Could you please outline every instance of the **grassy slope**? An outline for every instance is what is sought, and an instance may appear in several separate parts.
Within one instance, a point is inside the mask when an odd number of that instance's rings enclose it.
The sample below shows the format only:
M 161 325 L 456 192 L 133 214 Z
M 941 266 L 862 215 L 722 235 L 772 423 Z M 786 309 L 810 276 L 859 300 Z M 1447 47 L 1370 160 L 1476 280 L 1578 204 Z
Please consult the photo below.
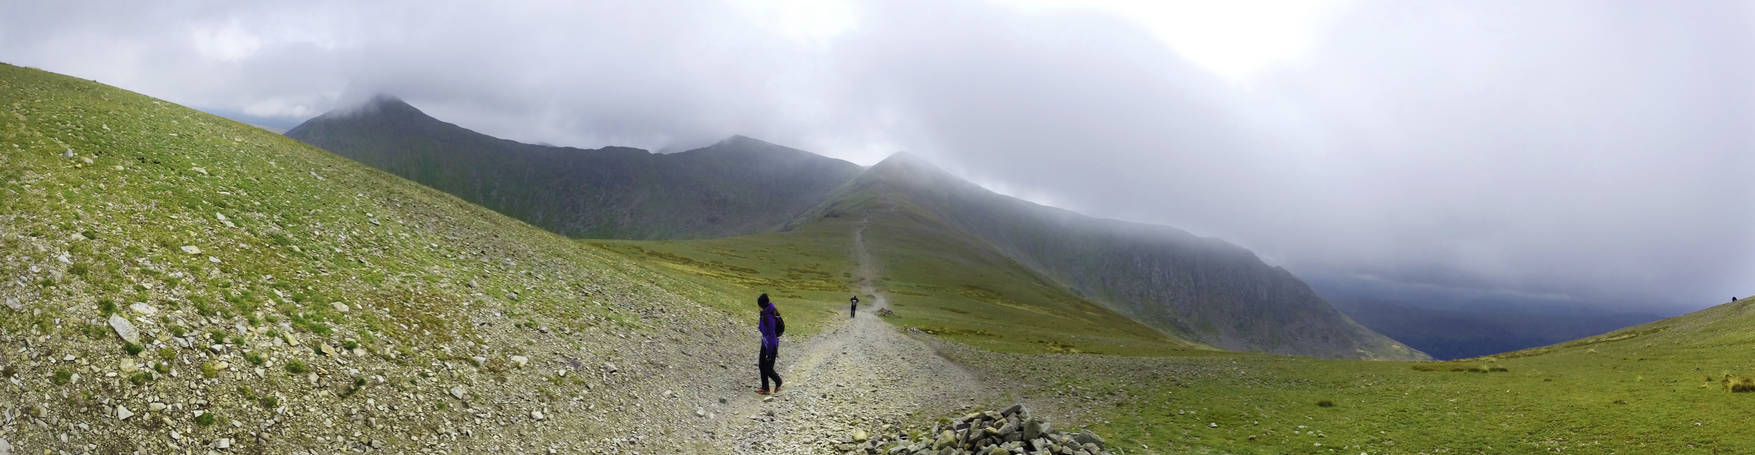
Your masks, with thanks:
M 1065 290 L 1006 257 L 980 246 L 985 244 L 964 237 L 911 211 L 874 211 L 866 234 L 866 241 L 883 273 L 880 286 L 888 292 L 897 316 L 892 322 L 967 344 L 1001 352 L 1075 352 L 1144 355 L 1190 354 L 1211 349 L 1157 331 Z
M 1057 288 L 1003 256 L 978 248 L 949 231 L 898 212 L 881 212 L 871 219 L 865 238 L 885 274 L 878 286 L 889 294 L 895 315 L 891 322 L 973 345 L 1002 352 L 1091 352 L 1151 355 L 1187 354 L 1208 349 L 1167 336 Z M 861 220 L 838 216 L 781 233 L 720 239 L 652 242 L 632 241 L 587 241 L 592 244 L 662 266 L 674 277 L 667 289 L 688 296 L 752 296 L 765 291 L 782 302 L 790 323 L 804 322 L 802 333 L 810 333 L 825 318 L 845 317 L 847 290 L 853 288 L 852 235 Z M 729 304 L 731 309 L 753 306 L 752 299 L 738 299 Z
M 667 290 L 713 306 L 735 315 L 747 314 L 752 322 L 756 314 L 755 296 L 766 292 L 780 306 L 788 325 L 787 337 L 799 339 L 818 332 L 827 319 L 846 316 L 846 300 L 851 294 L 850 227 L 838 224 L 826 224 L 796 231 L 718 239 L 661 241 L 581 240 L 585 244 L 620 254 L 658 270 L 669 279 L 658 282 Z
M 1245 354 L 1174 358 L 1133 358 L 1074 356 L 1007 358 L 965 350 L 950 350 L 954 357 L 997 377 L 1025 377 L 1014 388 L 1020 396 L 1069 401 L 1085 415 L 1070 420 L 1087 424 L 1123 448 L 1196 453 L 1752 453 L 1755 439 L 1748 438 L 1743 410 L 1755 404 L 1755 393 L 1730 393 L 1723 382 L 1727 378 L 1755 376 L 1755 331 L 1755 302 L 1741 302 L 1559 345 L 1462 361 L 1425 363 L 1341 361 Z
M 667 385 L 651 379 L 617 388 L 624 393 L 600 398 L 593 410 L 565 399 L 622 376 L 596 377 L 598 362 L 619 362 L 627 375 L 650 376 L 671 364 L 716 357 L 715 346 L 684 349 L 686 336 L 724 336 L 699 321 L 718 318 L 646 283 L 660 280 L 642 267 L 451 197 L 265 131 L 118 89 L 36 70 L 0 64 L 0 277 L 0 340 L 1 408 L 30 411 L 32 421 L 6 437 L 21 450 L 62 445 L 48 438 L 71 431 L 74 444 L 94 444 L 102 452 L 170 453 L 166 444 L 205 444 L 227 436 L 244 448 L 307 447 L 337 452 L 379 437 L 393 450 L 412 450 L 409 434 L 424 437 L 476 427 L 477 439 L 454 442 L 462 446 L 538 449 L 547 444 L 583 444 L 623 417 L 610 411 L 647 388 Z M 143 352 L 132 354 L 104 322 L 112 313 L 130 319 L 143 335 Z M 161 422 L 154 414 L 123 421 L 114 418 L 114 403 L 143 414 L 153 396 L 175 406 Z M 533 407 L 551 410 L 548 421 L 484 422 L 474 415 L 521 415 Z M 507 362 L 511 355 L 527 355 L 539 370 L 520 373 Z M 328 423 L 370 417 L 376 425 L 349 424 L 344 432 Z M 218 417 L 211 427 L 191 417 L 198 410 Z M 590 371 L 592 376 L 556 376 L 557 368 Z M 471 391 L 464 401 L 447 396 L 456 385 Z M 251 434 L 271 418 L 278 422 L 258 439 Z M 503 431 L 518 432 L 515 441 L 487 437 Z M 655 332 L 674 342 L 647 345 Z M 136 302 L 153 308 L 150 314 L 128 308 Z M 170 430 L 185 435 L 180 442 L 163 437 Z

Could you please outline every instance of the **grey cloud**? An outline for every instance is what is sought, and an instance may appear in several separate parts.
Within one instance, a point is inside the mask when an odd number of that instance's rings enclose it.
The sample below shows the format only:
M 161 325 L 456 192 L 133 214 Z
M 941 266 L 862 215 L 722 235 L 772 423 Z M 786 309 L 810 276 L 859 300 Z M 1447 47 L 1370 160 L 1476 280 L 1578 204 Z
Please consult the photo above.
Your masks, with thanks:
M 1363 2 L 1352 4 L 1316 40 L 1307 59 L 1242 83 L 1218 78 L 1191 64 L 1128 18 L 1082 9 L 1022 8 L 987 2 L 800 2 L 796 4 L 661 1 L 629 3 L 318 2 L 305 4 L 35 2 L 10 5 L 0 19 L 0 60 L 73 74 L 212 110 L 295 121 L 379 92 L 395 93 L 438 117 L 492 134 L 537 143 L 681 148 L 740 133 L 869 164 L 898 149 L 913 152 L 991 187 L 1098 215 L 1169 224 L 1239 243 L 1301 274 L 1355 276 L 1510 295 L 1538 295 L 1615 305 L 1693 307 L 1755 290 L 1755 83 L 1755 13 L 1748 4 L 1721 2 Z

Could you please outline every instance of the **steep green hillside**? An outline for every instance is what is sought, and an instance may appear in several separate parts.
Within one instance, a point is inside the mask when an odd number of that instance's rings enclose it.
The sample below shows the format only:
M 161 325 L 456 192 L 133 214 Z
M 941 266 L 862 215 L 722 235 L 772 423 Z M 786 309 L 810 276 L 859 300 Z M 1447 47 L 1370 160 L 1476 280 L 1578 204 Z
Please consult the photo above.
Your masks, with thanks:
M 269 132 L 93 82 L 0 64 L 0 278 L 0 444 L 24 453 L 176 453 L 226 449 L 254 453 L 416 452 L 417 448 L 447 447 L 460 453 L 592 453 L 678 449 L 702 394 L 743 390 L 742 384 L 702 384 L 674 371 L 717 371 L 750 355 L 721 341 L 749 331 L 747 324 L 652 285 L 666 279 L 634 264 L 457 199 Z M 707 301 L 722 308 L 747 309 L 731 302 Z
M 644 239 L 713 237 L 769 231 L 821 201 L 828 192 L 858 173 L 858 165 L 739 136 L 699 149 L 673 154 L 653 154 L 640 149 L 613 147 L 593 150 L 525 144 L 484 135 L 431 117 L 396 98 L 377 97 L 365 105 L 326 113 L 286 132 L 287 136 L 446 192 L 544 228 L 573 237 Z
M 904 155 L 880 163 L 840 190 L 826 204 L 794 222 L 798 225 L 833 216 L 859 216 L 889 206 L 901 207 L 912 216 L 962 234 L 961 242 L 988 246 L 1086 299 L 1106 304 L 1110 309 L 1176 336 L 1228 349 L 1306 355 L 1328 358 L 1424 359 L 1425 355 L 1363 327 L 1330 306 L 1288 271 L 1264 264 L 1249 251 L 1218 240 L 1197 237 L 1171 228 L 1096 219 L 992 193 Z

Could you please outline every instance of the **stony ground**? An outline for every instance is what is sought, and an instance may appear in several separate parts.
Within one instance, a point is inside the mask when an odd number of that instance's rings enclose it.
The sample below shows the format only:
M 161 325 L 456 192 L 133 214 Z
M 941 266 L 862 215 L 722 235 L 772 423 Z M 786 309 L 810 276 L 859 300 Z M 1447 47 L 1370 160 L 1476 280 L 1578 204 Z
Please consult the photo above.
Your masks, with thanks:
M 875 315 L 888 307 L 887 298 L 870 285 L 877 269 L 864 249 L 862 237 L 856 233 L 854 251 L 860 259 L 857 275 L 864 295 L 873 296 L 861 304 L 859 314 L 806 341 L 783 340 L 779 370 L 787 385 L 770 399 L 742 389 L 727 406 L 728 414 L 714 431 L 715 443 L 739 454 L 805 454 L 838 453 L 838 446 L 897 429 L 909 423 L 951 415 L 973 407 L 989 394 L 971 373 L 935 353 L 924 343 L 895 329 Z M 750 350 L 748 372 L 749 384 L 756 380 L 754 350 Z

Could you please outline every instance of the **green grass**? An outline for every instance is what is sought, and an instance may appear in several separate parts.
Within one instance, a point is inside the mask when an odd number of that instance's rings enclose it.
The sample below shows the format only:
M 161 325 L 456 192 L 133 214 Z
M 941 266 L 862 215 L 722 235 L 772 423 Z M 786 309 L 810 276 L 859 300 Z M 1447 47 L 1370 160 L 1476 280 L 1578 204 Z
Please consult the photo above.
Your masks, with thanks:
M 1082 408 L 1093 412 L 1082 421 L 1122 448 L 1145 446 L 1161 452 L 1284 453 L 1748 453 L 1755 450 L 1755 441 L 1745 437 L 1746 419 L 1737 410 L 1755 406 L 1755 395 L 1731 390 L 1755 369 L 1755 357 L 1739 354 L 1755 343 L 1755 309 L 1739 301 L 1686 316 L 1559 345 L 1481 358 L 1432 363 L 1341 361 L 1249 354 L 1146 358 L 1039 358 L 1026 363 L 1029 368 L 990 373 L 1041 377 L 1016 393 L 1040 396 L 1077 396 Z
M 1005 352 L 1084 352 L 1164 355 L 1202 349 L 1161 333 L 1063 291 L 1003 257 L 972 247 L 963 239 L 906 216 L 874 218 L 867 229 L 867 243 L 888 278 L 877 285 L 885 290 L 897 315 L 891 322 L 985 348 Z M 847 317 L 847 300 L 858 286 L 854 276 L 853 239 L 859 220 L 837 216 L 785 232 L 719 239 L 674 241 L 618 241 L 590 240 L 584 242 L 654 266 L 667 278 L 659 284 L 669 290 L 731 312 L 755 313 L 754 296 L 766 292 L 779 303 L 788 321 L 788 336 L 815 334 L 825 321 Z M 862 296 L 869 306 L 872 296 Z
M 1208 349 L 1158 331 L 1070 293 L 1020 265 L 951 232 L 932 222 L 904 211 L 875 213 L 865 233 L 866 242 L 881 270 L 879 288 L 887 291 L 895 317 L 892 322 L 979 347 L 1000 352 L 1049 353 L 1095 353 L 1141 355 L 1183 355 Z
M 667 290 L 735 315 L 747 314 L 753 326 L 757 314 L 756 297 L 765 292 L 778 305 L 787 321 L 787 337 L 804 337 L 818 332 L 827 320 L 846 316 L 846 299 L 852 295 L 852 279 L 846 274 L 853 267 L 849 254 L 850 232 L 841 226 L 823 225 L 797 231 L 722 239 L 670 241 L 639 241 L 587 240 L 582 243 L 623 255 L 658 272 L 662 278 L 657 283 Z
M 579 330 L 597 320 L 622 319 L 635 328 L 637 318 L 612 306 L 581 304 L 578 287 L 617 259 L 441 193 L 361 167 L 351 161 L 260 130 L 136 94 L 31 69 L 0 64 L 0 167 L 0 207 L 9 231 L 28 234 L 0 239 L 0 251 L 64 250 L 72 259 L 61 279 L 37 278 L 42 298 L 57 301 L 93 296 L 79 305 L 45 305 L 44 319 L 4 318 L 0 330 L 16 333 L 36 332 L 53 319 L 86 320 L 65 310 L 95 306 L 99 316 L 128 312 L 119 301 L 150 301 L 166 312 L 193 312 L 201 317 L 257 325 L 287 320 L 302 339 L 336 345 L 362 334 L 400 347 L 475 337 L 470 327 L 449 322 L 464 319 L 462 302 L 476 300 L 463 283 L 474 281 L 496 299 L 517 291 L 516 309 Z M 232 323 L 193 328 L 169 324 L 143 323 L 182 338 L 193 331 L 212 344 L 239 344 L 248 338 L 231 332 Z M 328 303 L 344 302 L 357 310 L 342 315 Z M 184 252 L 184 245 L 200 249 L 199 255 Z

